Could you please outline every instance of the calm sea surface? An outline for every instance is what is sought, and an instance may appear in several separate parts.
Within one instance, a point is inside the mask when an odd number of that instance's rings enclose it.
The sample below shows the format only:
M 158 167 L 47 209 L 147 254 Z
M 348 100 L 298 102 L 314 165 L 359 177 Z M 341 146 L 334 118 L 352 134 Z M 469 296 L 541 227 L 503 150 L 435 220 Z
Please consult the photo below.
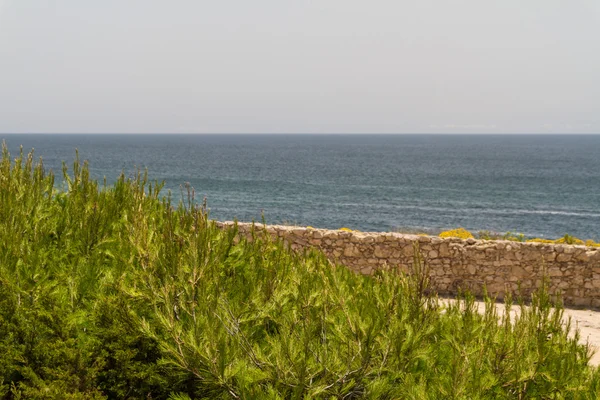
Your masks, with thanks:
M 473 231 L 520 232 L 530 236 L 554 238 L 569 233 L 585 239 L 600 239 L 600 136 L 568 135 L 525 135 L 521 136 L 455 135 L 165 135 L 1 135 L 14 157 L 20 145 L 42 157 L 47 168 L 59 171 L 62 160 L 72 164 L 76 147 L 82 159 L 88 160 L 94 177 L 114 181 L 122 171 L 131 176 L 137 167 L 147 168 L 152 180 L 165 181 L 165 195 L 169 189 L 178 198 L 181 185 L 188 182 L 194 187 L 199 198 L 207 197 L 212 217 L 221 220 L 237 218 L 242 221 L 260 220 L 262 211 L 268 224 L 283 222 L 329 228 L 347 227 L 368 231 L 406 230 L 432 232 L 461 226 Z

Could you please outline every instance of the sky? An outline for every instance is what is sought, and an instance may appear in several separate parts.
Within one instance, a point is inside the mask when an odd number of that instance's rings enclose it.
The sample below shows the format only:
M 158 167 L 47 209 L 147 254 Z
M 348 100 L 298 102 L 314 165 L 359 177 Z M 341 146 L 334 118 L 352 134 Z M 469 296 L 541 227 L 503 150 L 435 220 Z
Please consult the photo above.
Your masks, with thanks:
M 293 1 L 271 0 L 0 0 L 0 132 L 7 133 L 404 133 L 600 133 L 600 0 L 297 0 Z

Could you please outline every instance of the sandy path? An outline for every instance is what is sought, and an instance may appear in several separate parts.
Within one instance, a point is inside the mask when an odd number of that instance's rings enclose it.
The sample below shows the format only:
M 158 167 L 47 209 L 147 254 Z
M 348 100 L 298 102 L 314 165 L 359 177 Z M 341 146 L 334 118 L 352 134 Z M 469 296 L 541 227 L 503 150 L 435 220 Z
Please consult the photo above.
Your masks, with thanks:
M 572 323 L 572 329 L 579 328 L 580 334 L 580 342 L 584 344 L 588 342 L 596 351 L 590 361 L 591 365 L 600 366 L 600 312 L 580 309 L 571 309 L 565 308 L 564 313 L 564 318 L 565 322 L 570 316 Z M 485 309 L 485 303 L 482 301 L 476 301 L 476 303 L 479 313 L 483 313 Z M 504 312 L 504 304 L 496 302 L 496 306 L 499 316 Z M 510 313 L 515 316 L 520 310 L 518 305 L 513 305 Z M 444 302 L 453 302 L 456 300 L 450 299 L 440 299 Z
M 565 318 L 571 317 L 574 328 L 576 325 L 579 329 L 581 337 L 581 342 L 585 344 L 587 340 L 593 347 L 596 351 L 589 363 L 596 366 L 600 365 L 600 312 L 596 312 L 588 310 L 583 310 L 565 309 Z

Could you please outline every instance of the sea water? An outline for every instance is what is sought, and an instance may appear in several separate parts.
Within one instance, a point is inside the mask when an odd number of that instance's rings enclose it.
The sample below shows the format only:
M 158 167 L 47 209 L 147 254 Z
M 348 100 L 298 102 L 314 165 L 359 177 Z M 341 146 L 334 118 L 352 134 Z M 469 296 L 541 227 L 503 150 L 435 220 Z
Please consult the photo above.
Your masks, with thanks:
M 393 230 L 433 233 L 450 228 L 463 227 L 472 231 L 517 232 L 532 237 L 557 238 L 567 233 L 585 239 L 600 239 L 600 135 L 185 135 L 173 134 L 151 135 L 115 135 L 3 134 L 13 158 L 22 144 L 25 151 L 35 148 L 35 157 L 42 157 L 46 167 L 60 176 L 63 160 L 71 167 L 77 149 L 82 160 L 88 160 L 92 177 L 113 183 L 122 171 L 131 177 L 139 169 L 147 169 L 151 180 L 165 181 L 164 194 L 171 190 L 174 199 L 179 200 L 186 183 L 194 187 L 198 201 L 206 197 L 212 218 L 220 220 L 261 221 L 263 214 L 267 223 L 284 223 L 326 228 L 346 227 L 366 231 L 388 231 Z

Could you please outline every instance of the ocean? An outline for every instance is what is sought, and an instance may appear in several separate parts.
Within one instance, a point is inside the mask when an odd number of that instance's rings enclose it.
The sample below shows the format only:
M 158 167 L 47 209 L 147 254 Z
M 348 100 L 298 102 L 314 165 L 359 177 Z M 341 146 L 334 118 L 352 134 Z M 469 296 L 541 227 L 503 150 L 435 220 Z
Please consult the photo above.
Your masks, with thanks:
M 600 240 L 600 135 L 184 135 L 176 134 L 144 135 L 0 134 L 12 155 L 16 156 L 21 144 L 26 152 L 35 147 L 35 157 L 42 157 L 46 168 L 54 170 L 60 178 L 62 161 L 71 166 L 77 149 L 82 160 L 88 160 L 91 174 L 98 179 L 113 182 L 122 171 L 132 177 L 137 168 L 147 169 L 150 179 L 165 182 L 164 195 L 170 189 L 175 199 L 180 199 L 183 187 L 187 182 L 194 188 L 199 201 L 206 197 L 212 218 L 220 220 L 261 221 L 262 214 L 268 224 L 284 223 L 325 228 L 345 227 L 366 231 L 399 231 L 433 233 L 461 226 L 471 231 L 516 232 L 530 237 L 557 238 L 567 233 L 585 239 Z

